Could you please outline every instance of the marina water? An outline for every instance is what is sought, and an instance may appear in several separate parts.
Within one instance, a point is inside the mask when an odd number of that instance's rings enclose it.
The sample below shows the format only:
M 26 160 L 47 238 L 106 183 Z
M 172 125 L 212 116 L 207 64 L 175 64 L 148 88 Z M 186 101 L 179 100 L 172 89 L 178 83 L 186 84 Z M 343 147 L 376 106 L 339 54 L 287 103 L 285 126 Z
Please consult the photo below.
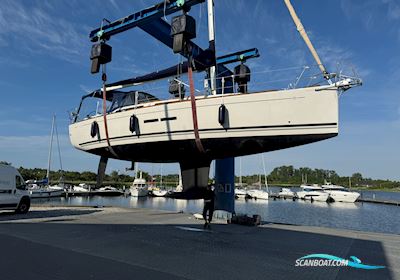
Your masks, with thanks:
M 337 202 L 329 203 L 304 201 L 300 200 L 293 201 L 289 199 L 285 200 L 281 199 L 273 200 L 243 200 L 235 200 L 235 208 L 237 214 L 245 214 L 250 215 L 257 214 L 261 215 L 263 221 L 267 222 L 300 225 L 328 227 L 364 231 L 389 233 L 400 234 L 400 207 L 389 205 L 355 202 L 357 203 L 341 203 Z M 131 208 L 151 208 L 178 212 L 181 211 L 188 213 L 201 213 L 203 206 L 203 200 L 180 200 L 168 198 L 146 197 L 140 198 L 127 196 L 109 197 L 92 196 L 94 197 L 72 197 L 34 200 L 33 204 L 56 205 L 87 206 L 111 206 Z M 370 198 L 374 197 L 377 199 L 400 200 L 400 193 L 372 191 L 364 191 L 361 196 Z M 277 189 L 272 187 L 270 191 L 275 192 Z

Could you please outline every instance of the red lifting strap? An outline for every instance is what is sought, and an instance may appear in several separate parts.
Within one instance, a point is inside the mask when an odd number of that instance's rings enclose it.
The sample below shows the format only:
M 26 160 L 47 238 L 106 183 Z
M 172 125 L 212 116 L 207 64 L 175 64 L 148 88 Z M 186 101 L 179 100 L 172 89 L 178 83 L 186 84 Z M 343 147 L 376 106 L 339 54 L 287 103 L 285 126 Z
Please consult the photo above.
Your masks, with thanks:
M 110 143 L 108 130 L 107 117 L 107 105 L 106 100 L 107 102 L 106 95 L 106 87 L 105 83 L 107 78 L 105 73 L 104 72 L 102 77 L 103 81 L 103 116 L 105 132 L 106 139 L 109 151 L 114 157 L 118 158 L 117 154 L 115 152 L 112 147 Z
M 205 153 L 205 151 L 200 138 L 199 134 L 198 123 L 197 114 L 196 103 L 194 85 L 193 78 L 193 74 L 191 65 L 189 64 L 188 70 L 188 74 L 190 90 L 191 103 L 192 111 L 193 126 L 194 128 L 195 142 L 198 149 L 200 153 Z

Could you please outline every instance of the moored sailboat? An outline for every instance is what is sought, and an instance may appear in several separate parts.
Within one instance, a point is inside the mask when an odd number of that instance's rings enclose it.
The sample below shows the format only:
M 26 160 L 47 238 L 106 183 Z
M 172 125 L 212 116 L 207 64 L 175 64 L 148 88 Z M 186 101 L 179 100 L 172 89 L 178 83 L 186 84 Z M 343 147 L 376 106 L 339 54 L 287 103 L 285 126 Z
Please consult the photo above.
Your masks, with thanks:
M 48 162 L 46 178 L 39 183 L 33 184 L 28 187 L 28 191 L 31 198 L 45 198 L 58 197 L 64 195 L 64 185 L 62 181 L 62 174 L 61 176 L 59 185 L 55 185 L 51 186 L 50 183 L 50 173 L 52 153 L 53 141 L 54 136 L 54 132 L 56 132 L 58 151 L 60 163 L 61 173 L 63 168 L 62 167 L 61 154 L 56 123 L 56 117 L 57 116 L 53 115 L 51 130 L 50 142 L 49 149 Z

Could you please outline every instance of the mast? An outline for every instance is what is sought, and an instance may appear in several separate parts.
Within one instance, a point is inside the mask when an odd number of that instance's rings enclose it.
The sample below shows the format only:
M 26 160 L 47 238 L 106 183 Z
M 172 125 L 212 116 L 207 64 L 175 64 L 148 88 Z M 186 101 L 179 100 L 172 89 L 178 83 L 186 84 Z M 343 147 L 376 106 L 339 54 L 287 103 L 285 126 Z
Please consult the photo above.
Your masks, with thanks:
M 135 162 L 135 178 L 138 178 L 138 162 Z
M 54 126 L 56 135 L 57 144 L 59 159 L 61 174 L 61 176 L 59 180 L 62 185 L 64 182 L 63 166 L 62 163 L 61 151 L 59 139 L 57 126 L 56 122 L 54 122 Z M 55 115 L 54 118 L 55 120 Z
M 48 164 L 46 177 L 48 181 L 48 184 L 50 184 L 50 168 L 51 164 L 52 150 L 53 139 L 54 133 L 55 115 L 53 115 L 52 122 L 51 133 L 49 149 L 48 160 Z
M 163 165 L 161 162 L 160 169 L 160 189 L 162 187 L 163 181 Z
M 310 51 L 316 62 L 322 73 L 324 77 L 329 83 L 330 84 L 332 84 L 329 74 L 326 69 L 321 60 L 306 32 L 291 3 L 290 0 L 284 0 L 285 3 L 294 22 L 297 28 L 298 33 L 299 32 Z
M 263 153 L 261 154 L 262 156 L 263 169 L 264 173 L 265 184 L 266 186 L 267 192 L 269 192 L 268 182 L 267 179 L 266 168 L 264 159 L 264 155 Z
M 238 175 L 240 175 L 239 180 L 239 186 L 242 187 L 242 160 L 243 159 L 239 158 L 239 170 L 240 174 Z
M 214 51 L 215 54 L 215 26 L 214 5 L 214 0 L 207 0 L 208 16 L 208 21 L 209 41 L 209 45 L 210 49 Z M 211 91 L 212 95 L 216 95 L 216 68 L 217 67 L 213 66 L 209 68 L 209 76 L 211 84 Z

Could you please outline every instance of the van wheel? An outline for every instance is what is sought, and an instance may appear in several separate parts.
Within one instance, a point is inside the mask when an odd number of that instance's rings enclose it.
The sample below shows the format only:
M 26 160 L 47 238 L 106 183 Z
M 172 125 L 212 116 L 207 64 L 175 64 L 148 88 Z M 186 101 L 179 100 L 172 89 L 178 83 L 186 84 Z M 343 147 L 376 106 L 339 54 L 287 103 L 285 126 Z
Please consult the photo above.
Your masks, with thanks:
M 23 198 L 19 204 L 18 207 L 15 212 L 19 214 L 24 214 L 28 212 L 30 207 L 30 200 L 25 198 Z

